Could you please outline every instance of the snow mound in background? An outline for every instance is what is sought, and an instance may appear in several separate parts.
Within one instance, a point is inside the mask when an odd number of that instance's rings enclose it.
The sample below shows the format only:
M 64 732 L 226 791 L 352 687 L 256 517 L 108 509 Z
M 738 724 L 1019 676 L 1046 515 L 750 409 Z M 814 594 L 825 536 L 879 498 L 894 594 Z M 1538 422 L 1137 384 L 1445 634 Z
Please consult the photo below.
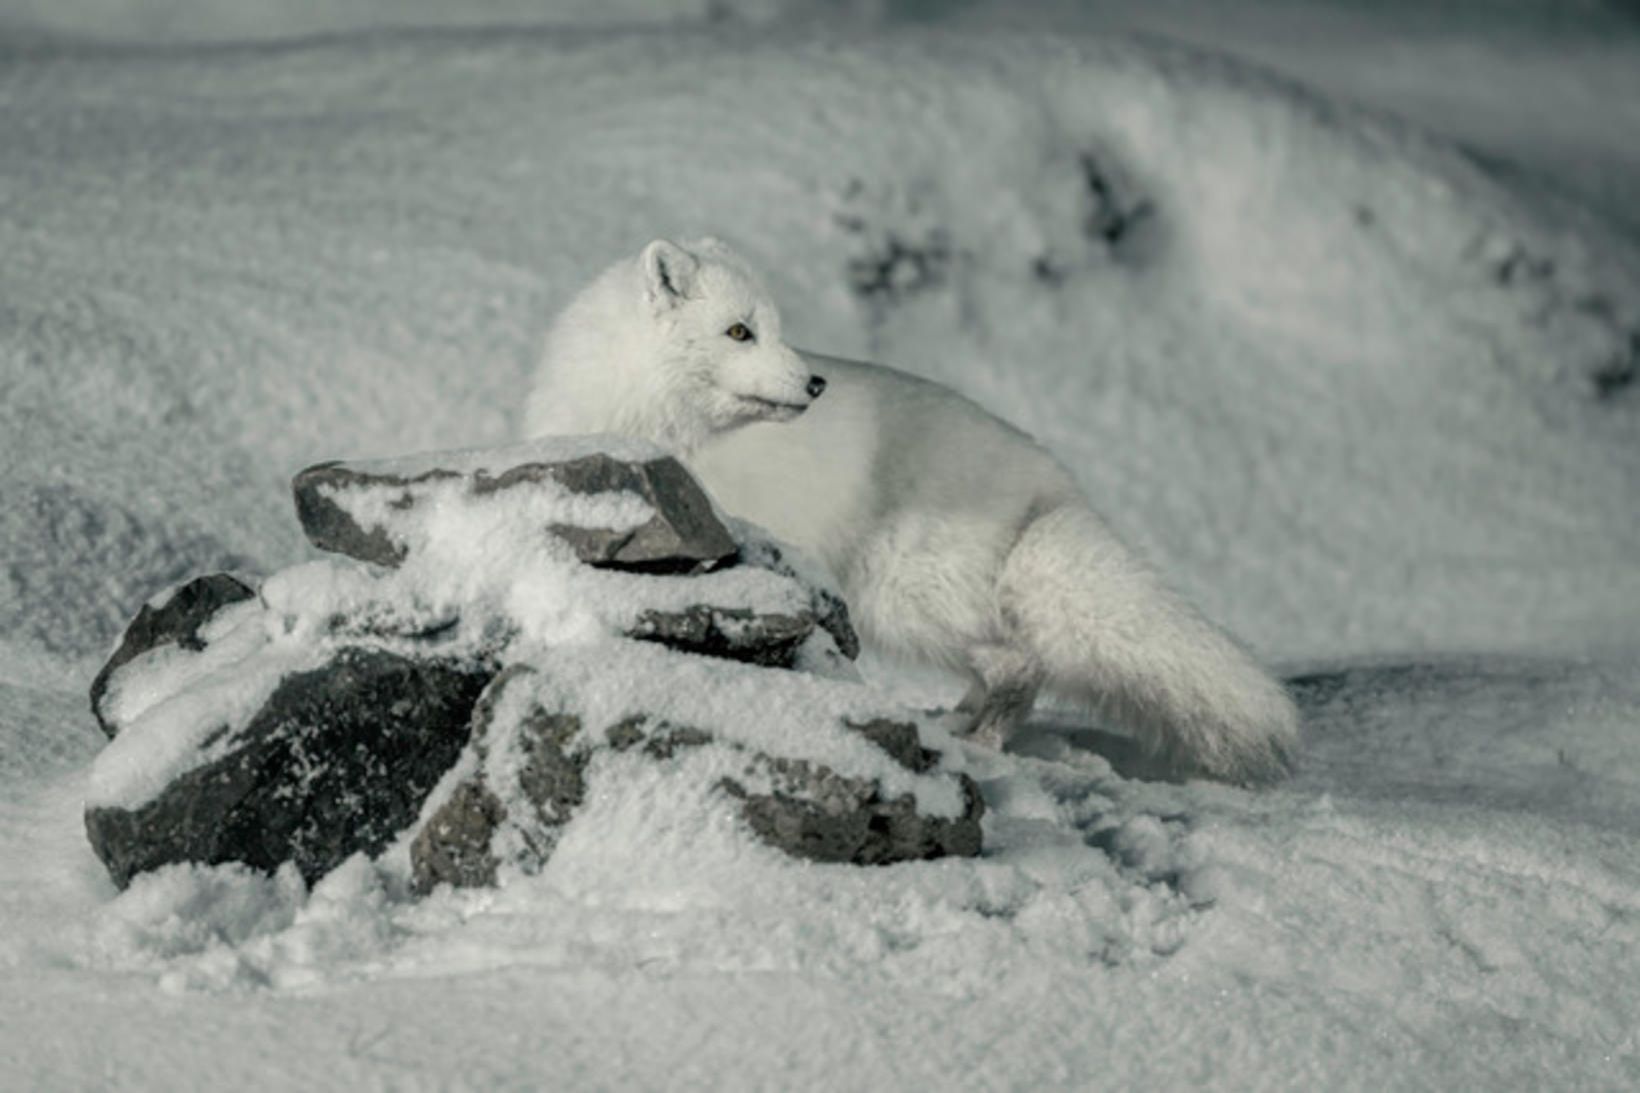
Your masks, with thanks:
M 1633 633 L 1640 398 L 1632 384 L 1640 277 L 1634 253 L 1591 222 L 1522 202 L 1449 148 L 1201 55 L 1134 40 L 919 37 L 721 43 L 704 36 L 585 38 L 477 33 L 414 39 L 348 39 L 248 53 L 61 57 L 9 66 L 0 179 L 12 197 L 1 220 L 4 409 L 24 504 L 0 512 L 0 530 L 14 543 L 0 597 L 14 642 L 61 657 L 88 658 L 153 588 L 207 567 L 275 568 L 301 553 L 278 488 L 289 472 L 326 454 L 484 445 L 505 439 L 544 324 L 588 277 L 655 234 L 724 234 L 765 271 L 799 344 L 885 360 L 953 384 L 1036 434 L 1071 466 L 1101 509 L 1214 615 L 1271 657 L 1443 648 L 1599 647 L 1626 643 Z

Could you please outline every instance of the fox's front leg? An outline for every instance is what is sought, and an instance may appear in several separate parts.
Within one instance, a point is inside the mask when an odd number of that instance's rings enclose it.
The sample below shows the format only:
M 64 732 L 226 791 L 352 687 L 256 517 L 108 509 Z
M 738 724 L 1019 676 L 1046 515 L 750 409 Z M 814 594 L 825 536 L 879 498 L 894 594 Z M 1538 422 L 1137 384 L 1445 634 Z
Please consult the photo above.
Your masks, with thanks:
M 1028 718 L 1043 683 L 1042 668 L 1029 653 L 1001 644 L 988 644 L 971 648 L 966 656 L 975 681 L 956 709 L 968 719 L 964 733 L 978 743 L 1000 750 L 1018 727 Z

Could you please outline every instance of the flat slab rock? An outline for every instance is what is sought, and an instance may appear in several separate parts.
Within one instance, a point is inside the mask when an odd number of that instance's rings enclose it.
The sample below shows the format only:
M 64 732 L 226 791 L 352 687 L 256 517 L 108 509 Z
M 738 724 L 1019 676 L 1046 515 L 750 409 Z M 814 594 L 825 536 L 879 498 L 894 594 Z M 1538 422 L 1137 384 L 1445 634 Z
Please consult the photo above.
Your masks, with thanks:
M 923 747 L 915 724 L 882 720 L 843 724 L 872 742 L 907 771 L 926 778 L 953 779 L 959 786 L 963 811 L 954 817 L 924 815 L 910 794 L 888 795 L 874 778 L 845 775 L 816 762 L 766 755 L 717 738 L 708 727 L 678 725 L 639 714 L 608 725 L 588 726 L 578 714 L 508 700 L 508 689 L 528 682 L 538 669 L 520 665 L 501 672 L 474 710 L 472 752 L 442 803 L 425 821 L 410 846 L 414 888 L 424 894 L 442 883 L 465 887 L 494 884 L 503 863 L 533 873 L 549 859 L 561 830 L 594 788 L 588 785 L 589 759 L 600 749 L 631 752 L 662 762 L 694 747 L 727 747 L 738 751 L 737 773 L 719 780 L 725 801 L 737 802 L 741 816 L 759 838 L 795 857 L 821 862 L 877 864 L 979 854 L 982 844 L 980 821 L 985 808 L 977 786 L 967 775 L 937 772 L 939 754 Z M 493 774 L 489 758 L 502 750 L 511 754 L 502 774 Z
M 695 605 L 680 611 L 646 610 L 626 635 L 639 640 L 656 642 L 680 651 L 725 658 L 767 667 L 792 668 L 801 645 L 815 632 L 817 621 L 812 613 L 786 614 L 759 614 L 747 609 Z
M 775 668 L 797 668 L 803 646 L 817 630 L 829 635 L 838 655 L 851 661 L 859 656 L 860 643 L 843 599 L 814 574 L 801 571 L 785 558 L 782 548 L 750 524 L 738 524 L 738 553 L 722 570 L 753 569 L 768 571 L 797 589 L 805 605 L 786 611 L 755 611 L 749 608 L 702 602 L 679 609 L 645 609 L 624 632 L 627 637 L 660 643 L 677 650 Z
M 84 820 L 92 847 L 120 887 L 140 872 L 175 862 L 238 862 L 271 871 L 290 860 L 311 884 L 355 852 L 378 853 L 417 818 L 424 800 L 465 747 L 472 708 L 493 673 L 469 665 L 414 659 L 373 648 L 345 648 L 320 668 L 287 676 L 261 708 L 242 725 L 227 725 L 207 743 L 213 757 L 189 769 L 139 808 L 89 807 Z
M 541 529 L 569 544 L 582 562 L 597 566 L 646 572 L 675 573 L 705 570 L 733 558 L 738 547 L 698 483 L 674 457 L 658 454 L 643 459 L 623 459 L 599 450 L 552 459 L 553 447 L 499 449 L 481 461 L 478 452 L 435 453 L 407 460 L 321 463 L 299 472 L 292 483 L 298 517 L 307 536 L 317 547 L 388 567 L 401 565 L 412 548 L 420 508 L 454 482 L 463 496 L 478 502 L 516 491 L 539 490 L 544 484 L 576 496 L 629 495 L 645 503 L 653 514 L 635 526 L 600 526 L 573 519 L 568 505 L 563 518 Z

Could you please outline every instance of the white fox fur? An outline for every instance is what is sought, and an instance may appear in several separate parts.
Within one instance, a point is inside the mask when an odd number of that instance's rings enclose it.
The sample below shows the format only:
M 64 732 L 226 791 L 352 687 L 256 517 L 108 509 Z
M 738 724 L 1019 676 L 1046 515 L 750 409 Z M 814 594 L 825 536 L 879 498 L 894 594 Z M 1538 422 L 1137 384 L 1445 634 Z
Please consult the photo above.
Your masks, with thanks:
M 676 450 L 727 511 L 760 524 L 824 560 L 838 578 L 864 639 L 883 650 L 958 670 L 975 681 L 964 701 L 978 738 L 1000 747 L 1028 714 L 1041 688 L 1086 701 L 1183 772 L 1239 782 L 1265 781 L 1284 772 L 1298 738 L 1296 711 L 1282 687 L 1231 640 L 1164 587 L 1152 570 L 1124 548 L 1088 506 L 1069 473 L 1030 438 L 947 388 L 885 367 L 796 352 L 781 341 L 779 313 L 753 273 L 724 244 L 708 239 L 682 247 L 661 239 L 606 271 L 572 302 L 554 324 L 524 416 L 529 435 L 616 432 L 641 436 Z

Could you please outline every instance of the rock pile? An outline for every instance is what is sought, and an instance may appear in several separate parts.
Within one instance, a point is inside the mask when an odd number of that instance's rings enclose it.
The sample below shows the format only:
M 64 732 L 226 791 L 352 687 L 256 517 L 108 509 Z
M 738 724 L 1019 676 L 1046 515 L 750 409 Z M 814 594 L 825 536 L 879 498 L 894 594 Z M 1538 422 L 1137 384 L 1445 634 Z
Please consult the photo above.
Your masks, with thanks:
M 92 709 L 111 742 L 93 768 L 85 821 L 91 843 L 117 883 L 169 862 L 242 862 L 269 870 L 291 861 L 311 883 L 354 853 L 378 854 L 405 839 L 417 888 L 481 884 L 542 867 L 586 796 L 638 763 L 661 764 L 667 778 L 692 779 L 763 841 L 802 859 L 873 864 L 979 852 L 982 802 L 970 778 L 944 770 L 917 722 L 858 683 L 850 663 L 859 648 L 843 602 L 824 582 L 756 529 L 721 517 L 685 468 L 657 450 L 607 437 L 309 468 L 294 479 L 297 515 L 316 546 L 348 556 L 294 567 L 259 583 L 222 573 L 195 579 L 142 609 L 92 686 Z

